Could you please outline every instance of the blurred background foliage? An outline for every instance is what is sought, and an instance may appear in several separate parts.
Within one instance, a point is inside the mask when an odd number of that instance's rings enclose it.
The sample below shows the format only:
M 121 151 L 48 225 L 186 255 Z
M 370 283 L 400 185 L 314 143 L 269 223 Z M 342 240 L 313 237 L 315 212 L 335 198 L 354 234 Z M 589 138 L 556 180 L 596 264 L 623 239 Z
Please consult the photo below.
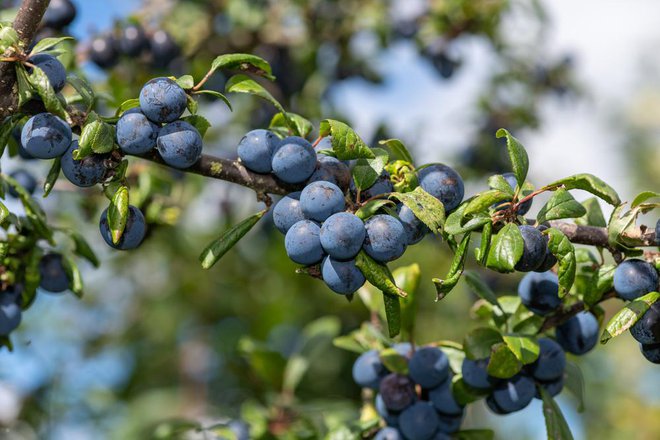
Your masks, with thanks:
M 3 438 L 88 439 L 179 438 L 213 438 L 211 431 L 195 430 L 239 418 L 251 424 L 253 438 L 319 438 L 358 420 L 361 396 L 350 375 L 354 354 L 332 346 L 332 338 L 356 329 L 371 316 L 358 297 L 350 303 L 307 276 L 295 274 L 295 267 L 284 255 L 282 235 L 266 219 L 217 266 L 205 273 L 196 259 L 203 246 L 227 226 L 260 208 L 252 192 L 229 184 L 172 172 L 136 160 L 131 164 L 132 200 L 146 208 L 151 234 L 139 250 L 124 254 L 106 249 L 95 229 L 105 198 L 95 192 L 81 192 L 60 182 L 45 205 L 53 222 L 82 230 L 102 260 L 101 269 L 85 268 L 86 297 L 41 295 L 14 338 L 14 353 L 0 352 L 0 421 Z M 145 80 L 163 74 L 203 76 L 215 55 L 232 52 L 257 53 L 269 61 L 278 80 L 265 86 L 290 110 L 318 121 L 329 116 L 357 125 L 363 119 L 359 108 L 348 111 L 341 98 L 366 83 L 380 90 L 406 93 L 419 87 L 413 74 L 404 83 L 387 81 L 388 68 L 408 60 L 400 57 L 402 45 L 415 53 L 415 62 L 435 72 L 436 80 L 452 88 L 473 56 L 476 43 L 489 68 L 479 74 L 477 98 L 466 104 L 472 108 L 463 149 L 451 155 L 439 147 L 420 151 L 415 144 L 424 134 L 400 135 L 370 113 L 373 139 L 401 136 L 413 152 L 455 165 L 473 188 L 484 188 L 484 176 L 507 169 L 505 150 L 492 134 L 500 127 L 533 133 L 542 124 L 541 105 L 551 99 L 569 107 L 583 98 L 584 87 L 574 78 L 572 55 L 545 52 L 543 43 L 551 26 L 543 2 L 518 0 L 198 0 L 121 0 L 113 22 L 102 28 L 96 18 L 109 15 L 100 2 L 76 1 L 80 21 L 75 23 L 77 56 L 68 60 L 69 68 L 92 79 L 107 96 L 98 109 L 109 114 L 125 99 L 135 98 Z M 579 360 L 587 381 L 587 411 L 577 415 L 575 402 L 564 393 L 559 400 L 577 438 L 622 439 L 656 439 L 660 437 L 660 376 L 642 361 L 631 341 L 621 338 Z M 475 298 L 464 285 L 436 305 L 430 277 L 445 274 L 451 255 L 441 242 L 428 239 L 408 251 L 396 266 L 420 263 L 422 275 L 415 341 L 460 340 L 471 324 L 467 314 Z M 646 82 L 655 94 L 640 91 L 635 105 L 618 118 L 634 172 L 628 174 L 640 190 L 660 187 L 657 126 L 658 75 Z M 166 29 L 181 50 L 164 66 L 153 62 L 148 52 L 133 58 L 122 57 L 112 68 L 101 69 L 89 61 L 92 39 L 118 32 L 126 22 L 140 23 L 149 35 Z M 213 123 L 205 139 L 205 152 L 233 158 L 238 140 L 248 129 L 266 126 L 275 110 L 250 97 L 230 96 L 236 110 L 231 114 L 221 102 L 203 101 L 199 111 Z M 521 413 L 505 417 L 493 416 L 480 404 L 470 406 L 464 427 L 493 428 L 498 438 L 545 438 L 540 404 L 536 402 Z M 515 293 L 517 277 L 485 274 L 494 289 L 503 294 Z M 26 167 L 47 174 L 38 164 L 5 157 L 2 167 Z M 217 73 L 208 87 L 224 91 L 224 77 Z M 4 0 L 2 17 L 10 17 L 16 2 Z

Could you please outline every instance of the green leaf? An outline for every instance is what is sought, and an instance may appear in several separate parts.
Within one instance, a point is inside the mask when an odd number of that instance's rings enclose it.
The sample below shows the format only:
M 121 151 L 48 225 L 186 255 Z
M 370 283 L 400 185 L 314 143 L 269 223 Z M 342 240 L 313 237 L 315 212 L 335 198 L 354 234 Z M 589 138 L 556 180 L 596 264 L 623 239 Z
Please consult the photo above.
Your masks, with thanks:
M 45 198 L 49 195 L 53 188 L 58 177 L 59 177 L 61 166 L 61 160 L 58 156 L 53 162 L 47 176 L 43 186 L 44 192 L 43 197 Z
M 63 266 L 68 277 L 70 282 L 70 289 L 78 298 L 82 298 L 83 294 L 83 286 L 82 277 L 78 267 L 76 263 L 69 256 L 65 255 L 63 257 Z
M 30 83 L 34 89 L 41 98 L 47 111 L 61 118 L 66 121 L 69 119 L 67 114 L 63 106 L 52 87 L 48 78 L 41 68 L 34 66 L 31 73 L 28 78 Z
M 468 200 L 460 205 L 459 207 L 447 216 L 444 226 L 444 232 L 450 235 L 458 235 L 481 229 L 486 223 L 491 223 L 491 219 L 489 215 L 485 213 L 477 213 L 470 218 L 464 217 L 464 212 L 467 206 Z
M 430 229 L 432 233 L 436 234 L 440 233 L 445 221 L 445 212 L 443 204 L 439 200 L 428 193 L 421 187 L 417 187 L 412 192 L 402 193 L 393 193 L 389 196 L 398 200 L 410 209 L 415 216 Z
M 593 197 L 587 199 L 582 202 L 582 206 L 585 208 L 586 212 L 582 217 L 575 219 L 575 223 L 579 225 L 584 225 L 600 227 L 606 227 L 607 223 L 604 216 L 601 208 L 597 198 Z
M 272 81 L 276 79 L 272 74 L 272 69 L 268 62 L 258 56 L 250 54 L 234 53 L 232 54 L 224 54 L 216 57 L 212 63 L 210 71 L 207 75 L 209 75 L 221 68 L 225 69 L 238 70 L 244 71 L 262 76 Z
M 467 254 L 467 250 L 470 239 L 470 234 L 463 235 L 463 237 L 454 255 L 451 266 L 445 279 L 435 278 L 432 280 L 436 288 L 436 301 L 444 298 L 456 285 L 461 277 Z
M 276 113 L 271 120 L 268 128 L 286 137 L 292 134 L 305 138 L 310 134 L 313 128 L 312 123 L 305 118 L 297 114 L 289 112 L 286 112 L 286 119 L 283 113 Z M 292 131 L 289 125 L 293 121 L 293 129 Z
M 564 372 L 564 385 L 575 397 L 578 403 L 577 412 L 583 412 L 585 408 L 585 381 L 581 369 L 576 363 L 567 360 Z
M 4 53 L 7 49 L 13 46 L 18 44 L 19 40 L 18 34 L 14 28 L 10 25 L 0 27 L 0 53 Z
M 603 344 L 607 343 L 610 339 L 619 335 L 626 331 L 636 323 L 656 301 L 660 300 L 660 292 L 651 292 L 636 299 L 628 303 L 611 318 L 606 327 L 599 341 Z
M 554 182 L 544 187 L 546 189 L 552 189 L 564 186 L 564 188 L 568 190 L 573 189 L 580 189 L 591 193 L 599 197 L 603 200 L 612 205 L 616 206 L 621 204 L 621 200 L 615 190 L 599 178 L 593 175 L 584 173 L 567 177 Z
M 558 405 L 543 387 L 539 387 L 539 389 L 543 403 L 543 412 L 545 419 L 547 434 L 547 438 L 550 440 L 574 440 L 568 425 Z
M 392 153 L 392 157 L 396 159 L 405 161 L 411 164 L 415 164 L 414 163 L 412 156 L 408 150 L 402 142 L 398 139 L 389 139 L 385 140 L 380 140 L 378 145 L 383 145 L 387 147 Z
M 499 129 L 496 134 L 497 139 L 498 138 L 506 137 L 507 148 L 515 177 L 518 183 L 519 187 L 522 187 L 527 176 L 529 165 L 529 160 L 525 149 L 522 144 L 505 129 Z
M 44 38 L 37 42 L 31 51 L 30 56 L 32 56 L 38 53 L 43 52 L 55 46 L 61 42 L 67 40 L 73 40 L 73 38 L 69 36 L 63 37 L 52 37 Z
M 501 192 L 508 194 L 511 199 L 514 194 L 514 189 L 510 186 L 508 182 L 503 175 L 497 174 L 498 175 L 493 175 L 488 178 L 488 184 L 491 189 L 499 190 Z
M 478 263 L 485 267 L 487 258 L 490 248 L 492 236 L 492 231 L 493 227 L 491 222 L 484 224 L 481 234 L 480 245 L 478 248 L 475 248 L 475 257 Z
M 488 395 L 488 392 L 469 387 L 464 381 L 459 369 L 457 374 L 454 375 L 452 379 L 452 393 L 455 399 L 460 405 L 464 406 L 482 399 Z
M 3 174 L 2 177 L 18 194 L 25 211 L 26 216 L 38 234 L 50 242 L 50 244 L 55 245 L 53 238 L 53 233 L 47 222 L 46 214 L 36 201 L 32 197 L 16 180 L 9 176 Z
M 407 293 L 402 289 L 395 285 L 392 274 L 386 265 L 378 263 L 363 251 L 360 251 L 356 258 L 356 265 L 364 275 L 367 280 L 374 286 L 380 290 L 386 295 L 406 297 Z
M 115 114 L 117 115 L 117 116 L 122 114 L 128 110 L 139 107 L 140 105 L 139 99 L 135 98 L 133 99 L 129 99 L 123 102 L 118 108 Z
M 298 354 L 293 354 L 287 361 L 284 371 L 282 389 L 286 392 L 293 393 L 297 387 L 307 371 L 310 363 L 308 359 Z
M 197 100 L 192 96 L 187 94 L 186 97 L 187 102 L 186 106 L 188 110 L 192 115 L 196 115 L 198 111 L 199 104 Z
M 559 188 L 541 209 L 537 216 L 538 223 L 543 223 L 550 220 L 581 217 L 586 214 L 586 210 L 579 202 L 578 203 L 568 191 L 562 188 Z
M 200 115 L 191 115 L 183 118 L 182 119 L 195 127 L 199 132 L 202 139 L 207 131 L 211 126 L 210 122 L 204 117 Z
M 78 142 L 80 147 L 73 152 L 74 159 L 79 160 L 92 154 L 92 152 L 101 154 L 110 152 L 114 149 L 115 135 L 115 127 L 99 119 L 86 124 L 83 128 Z
M 554 228 L 550 228 L 545 231 L 549 236 L 548 248 L 557 259 L 559 263 L 558 269 L 559 287 L 559 293 L 560 297 L 565 296 L 571 288 L 575 280 L 577 263 L 576 264 L 575 250 L 573 245 L 567 237 L 560 231 Z
M 4 223 L 4 222 L 7 218 L 9 216 L 10 212 L 6 206 L 5 207 L 4 203 L 0 202 L 0 224 Z
M 600 301 L 604 294 L 613 290 L 613 278 L 616 267 L 613 263 L 609 265 L 604 265 L 598 268 L 598 270 L 594 272 L 588 286 L 588 290 L 584 296 L 584 300 L 587 305 L 592 306 L 596 304 Z
M 500 202 L 509 200 L 511 199 L 511 195 L 496 189 L 492 189 L 477 195 L 468 202 L 463 212 L 463 216 L 469 216 L 481 212 L 487 212 L 488 208 Z
M 468 430 L 462 430 L 457 432 L 452 435 L 452 438 L 455 438 L 457 440 L 493 440 L 495 437 L 494 431 L 485 429 L 470 429 Z
M 383 364 L 390 372 L 397 373 L 403 375 L 408 375 L 408 359 L 404 356 L 400 354 L 393 348 L 389 348 L 384 350 L 379 353 L 380 359 Z
M 505 343 L 520 362 L 522 362 L 524 365 L 533 363 L 539 357 L 539 344 L 535 337 L 512 334 L 506 334 L 502 336 Z
M 189 90 L 193 88 L 194 86 L 194 78 L 190 75 L 184 75 L 176 79 L 176 83 L 183 89 L 185 90 Z
M 81 234 L 77 232 L 72 230 L 68 230 L 67 233 L 73 242 L 74 246 L 73 253 L 79 256 L 84 258 L 88 261 L 95 267 L 99 267 L 100 264 L 98 259 L 86 240 Z
M 390 158 L 388 154 L 384 149 L 376 148 L 371 150 L 375 156 L 374 158 L 361 158 L 357 160 L 352 170 L 352 175 L 357 189 L 361 191 L 370 187 L 378 180 Z
M 331 142 L 333 150 L 339 160 L 348 160 L 364 158 L 375 158 L 375 154 L 357 134 L 353 129 L 346 124 L 342 122 L 330 119 L 321 121 L 318 134 L 322 137 L 331 136 Z
M 516 264 L 522 255 L 524 243 L 518 226 L 510 222 L 502 228 L 494 237 L 492 241 L 486 264 L 487 267 L 500 272 L 513 272 Z
M 407 266 L 397 268 L 393 272 L 393 277 L 397 286 L 399 286 L 408 293 L 407 298 L 402 302 L 401 309 L 401 314 L 402 328 L 404 332 L 404 337 L 411 337 L 414 333 L 414 327 L 416 320 L 416 315 L 418 299 L 417 291 L 420 283 L 421 275 L 421 270 L 419 265 L 415 263 Z
M 504 313 L 496 295 L 484 281 L 481 278 L 476 272 L 470 271 L 464 271 L 465 280 L 473 291 L 481 298 L 482 298 L 492 305 L 497 307 Z
M 36 298 L 36 292 L 41 280 L 40 263 L 43 253 L 41 249 L 37 248 L 37 250 L 31 252 L 27 258 L 24 275 L 25 281 L 24 288 L 21 296 L 22 298 L 22 306 L 23 310 L 28 309 L 33 303 Z
M 120 240 L 123 234 L 127 220 L 129 208 L 129 194 L 128 189 L 125 185 L 121 185 L 114 194 L 110 202 L 108 210 L 107 217 L 113 243 L 117 244 Z
M 631 204 L 631 208 L 635 208 L 637 207 L 646 201 L 653 198 L 660 198 L 660 192 L 648 191 L 644 191 L 639 194 L 634 198 L 632 203 Z
M 95 101 L 95 94 L 90 84 L 85 80 L 79 77 L 74 74 L 68 74 L 67 77 L 67 82 L 77 91 L 86 107 L 87 112 L 93 108 Z M 139 100 L 135 99 L 138 101 L 139 106 Z
M 494 377 L 505 379 L 513 376 L 521 370 L 522 364 L 506 343 L 502 342 L 494 345 L 490 356 L 490 360 L 487 367 L 488 374 Z
M 210 90 L 204 89 L 202 90 L 198 90 L 193 92 L 193 94 L 204 94 L 212 96 L 216 98 L 220 99 L 226 104 L 230 111 L 234 111 L 230 101 L 229 100 L 225 95 L 217 91 L 213 90 Z
M 247 218 L 241 222 L 222 233 L 220 237 L 209 244 L 204 250 L 199 257 L 203 269 L 209 269 L 223 256 L 248 232 L 253 228 L 256 224 L 267 212 L 267 210 L 263 210 Z
M 245 93 L 257 96 L 269 102 L 275 106 L 279 112 L 285 113 L 284 109 L 278 101 L 261 85 L 251 78 L 243 74 L 239 74 L 230 78 L 226 83 L 225 88 L 227 92 L 236 93 Z
M 387 199 L 375 199 L 366 203 L 355 212 L 355 215 L 361 219 L 365 220 L 374 215 L 382 208 L 386 205 L 390 205 L 394 206 L 396 204 L 392 201 Z
M 22 64 L 17 63 L 15 68 L 17 77 L 18 91 L 18 102 L 19 108 L 21 107 L 31 99 L 33 95 L 33 88 L 31 84 L 29 76 L 25 68 Z
M 4 152 L 5 148 L 11 137 L 13 129 L 16 125 L 16 120 L 12 117 L 7 117 L 2 120 L 0 124 L 0 157 Z
M 490 356 L 492 347 L 496 344 L 500 343 L 503 341 L 501 333 L 493 328 L 481 327 L 473 330 L 466 334 L 463 341 L 463 347 L 467 358 L 473 360 L 484 359 Z
M 396 336 L 400 333 L 401 319 L 401 308 L 399 296 L 395 296 L 384 294 L 383 298 L 386 318 L 388 326 L 388 335 L 392 338 Z

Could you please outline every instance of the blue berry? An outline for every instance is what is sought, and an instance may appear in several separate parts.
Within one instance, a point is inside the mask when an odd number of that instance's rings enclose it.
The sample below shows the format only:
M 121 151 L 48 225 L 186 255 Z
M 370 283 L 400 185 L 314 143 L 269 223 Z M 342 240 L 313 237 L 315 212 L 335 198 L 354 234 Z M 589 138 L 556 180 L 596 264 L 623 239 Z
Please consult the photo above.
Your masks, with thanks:
M 412 211 L 405 205 L 401 204 L 398 209 L 398 213 L 399 219 L 404 227 L 407 240 L 407 245 L 413 245 L 419 243 L 430 231 L 428 227 L 416 217 Z
M 402 411 L 412 405 L 416 399 L 415 385 L 409 377 L 394 373 L 390 373 L 381 380 L 379 388 L 381 397 L 386 408 L 391 411 L 398 412 Z
M 548 246 L 549 240 L 549 236 L 545 234 L 542 234 L 546 244 L 546 251 L 544 259 L 540 266 L 533 270 L 536 272 L 546 272 L 550 270 L 554 267 L 557 262 L 557 258 L 553 254 Z M 549 228 L 544 225 L 540 225 L 537 229 L 541 232 Z
M 65 68 L 59 60 L 53 56 L 45 53 L 39 53 L 29 58 L 28 61 L 42 70 L 47 77 L 55 93 L 59 92 L 64 88 L 66 81 L 66 72 Z M 31 72 L 31 68 L 27 70 Z
M 113 36 L 109 35 L 102 35 L 94 38 L 91 43 L 89 54 L 91 61 L 101 68 L 105 69 L 113 67 L 117 64 L 119 57 L 117 49 L 117 43 Z
M 366 236 L 363 247 L 367 254 L 379 262 L 388 262 L 397 259 L 405 252 L 407 239 L 403 226 L 397 219 L 391 216 L 381 214 L 370 217 L 365 224 Z
M 173 167 L 181 169 L 189 168 L 199 160 L 202 154 L 202 139 L 200 134 L 196 128 L 190 124 L 184 121 L 176 121 L 166 125 L 160 129 L 157 139 L 157 148 L 164 162 Z
M 117 245 L 113 243 L 107 217 L 107 209 L 104 210 L 100 219 L 100 229 L 102 237 L 109 246 L 115 249 L 122 250 L 128 250 L 137 248 L 143 240 L 146 234 L 146 221 L 141 211 L 130 204 L 125 229 Z
M 460 414 L 453 416 L 438 414 L 439 418 L 439 424 L 438 431 L 447 434 L 456 433 L 459 430 L 464 418 L 464 410 L 462 410 Z
M 598 341 L 599 331 L 598 321 L 594 315 L 588 312 L 584 311 L 570 318 L 570 319 L 556 327 L 556 339 L 559 344 L 564 350 L 576 355 L 582 355 L 593 349 Z
M 334 259 L 339 260 L 346 260 L 354 258 L 359 252 L 365 239 L 366 233 L 365 226 L 362 220 L 353 214 L 345 212 L 339 212 L 330 216 L 323 224 L 321 228 L 320 237 L 321 243 L 325 252 Z
M 36 189 L 37 185 L 37 181 L 32 175 L 32 174 L 25 170 L 21 169 L 11 172 L 10 176 L 30 194 L 33 194 Z M 11 196 L 18 198 L 19 194 L 12 186 L 8 186 L 8 191 Z
M 46 291 L 53 293 L 58 293 L 63 292 L 69 289 L 70 281 L 64 266 L 62 255 L 57 253 L 51 253 L 43 256 L 39 262 L 40 282 L 39 286 Z
M 554 397 L 559 394 L 560 394 L 563 389 L 564 385 L 564 377 L 563 375 L 558 378 L 554 380 L 545 382 L 541 381 L 537 385 L 541 387 L 546 391 L 547 391 L 550 396 Z M 538 399 L 542 399 L 541 394 L 538 387 L 534 396 Z
M 651 306 L 644 314 L 630 329 L 631 335 L 639 342 L 647 345 L 660 343 L 660 302 L 654 302 Z
M 61 168 L 63 173 L 68 180 L 75 185 L 81 187 L 89 187 L 94 185 L 103 181 L 106 171 L 103 156 L 93 154 L 80 160 L 73 159 L 73 151 L 78 148 L 78 141 L 73 141 L 68 151 L 62 156 L 61 163 Z
M 168 32 L 161 30 L 155 31 L 150 39 L 150 52 L 152 56 L 152 63 L 155 68 L 165 68 L 180 54 L 180 47 Z
M 404 440 L 404 439 L 400 432 L 396 428 L 390 427 L 386 427 L 379 430 L 373 440 Z
M 436 387 L 447 380 L 449 376 L 449 364 L 447 356 L 438 347 L 421 347 L 415 351 L 409 363 L 409 374 L 412 379 L 423 388 L 428 389 Z
M 527 406 L 535 396 L 536 390 L 534 381 L 529 377 L 522 375 L 517 375 L 509 379 L 498 384 L 493 391 L 493 399 L 497 406 L 506 412 L 515 412 L 521 410 Z
M 322 277 L 327 286 L 336 293 L 343 294 L 351 294 L 358 290 L 366 281 L 365 277 L 355 264 L 355 260 L 341 261 L 334 260 L 330 257 L 326 257 L 323 262 L 322 267 Z
M 488 396 L 487 396 L 485 400 L 486 404 L 490 410 L 494 413 L 498 415 L 504 415 L 509 414 L 513 411 L 506 411 L 499 406 L 495 401 L 493 396 L 492 394 Z
M 518 286 L 518 293 L 522 302 L 529 310 L 538 315 L 545 316 L 557 310 L 561 306 L 561 301 L 558 294 L 559 288 L 558 279 L 557 275 L 552 272 L 537 273 L 527 273 L 522 279 Z
M 187 102 L 187 97 L 185 91 L 174 81 L 168 78 L 160 77 L 151 80 L 146 83 L 141 90 L 139 95 L 140 107 L 145 115 L 151 120 L 156 123 L 169 123 L 178 119 L 182 115 L 186 108 Z
M 620 297 L 626 300 L 633 300 L 647 293 L 658 290 L 658 274 L 653 265 L 643 260 L 637 259 L 629 259 L 619 264 L 615 270 L 613 279 L 614 283 L 614 289 Z
M 303 189 L 300 196 L 300 205 L 303 212 L 307 218 L 321 222 L 325 221 L 328 217 L 345 209 L 345 201 L 344 196 L 340 188 L 336 185 L 330 182 L 319 181 L 321 182 L 312 182 Z
M 22 311 L 17 302 L 17 298 L 12 292 L 6 291 L 4 292 L 0 292 L 0 336 L 4 336 L 8 335 L 17 328 L 21 321 L 22 315 Z
M 119 147 L 127 154 L 143 154 L 148 152 L 155 148 L 159 130 L 159 126 L 150 121 L 138 108 L 134 111 L 125 112 L 118 121 L 116 127 L 116 136 Z
M 63 155 L 71 145 L 72 137 L 71 129 L 68 124 L 58 117 L 49 113 L 40 113 L 29 119 L 24 126 L 21 135 L 21 143 L 29 154 L 34 157 L 42 159 L 51 159 Z
M 489 358 L 477 360 L 471 360 L 466 357 L 462 364 L 462 374 L 464 383 L 473 388 L 479 390 L 488 390 L 497 382 L 496 379 L 488 375 L 487 368 L 489 362 Z
M 517 213 L 520 215 L 525 215 L 530 209 L 534 199 L 530 199 L 519 206 Z M 517 179 L 513 173 L 506 173 L 502 175 L 513 190 L 515 190 L 517 183 Z M 507 200 L 510 201 L 512 200 Z
M 44 28 L 52 28 L 60 30 L 72 23 L 76 16 L 76 10 L 75 6 L 71 0 L 51 0 L 51 1 L 43 17 L 42 24 Z
M 383 171 L 374 184 L 368 188 L 362 190 L 360 199 L 365 200 L 381 195 L 390 193 L 394 191 L 393 185 L 390 179 L 390 175 L 387 171 Z M 357 195 L 357 188 L 355 184 L 354 180 L 351 179 L 349 184 L 351 195 L 355 198 Z
M 309 220 L 302 220 L 293 225 L 286 234 L 285 239 L 285 247 L 287 254 L 291 260 L 299 264 L 308 265 L 316 264 L 322 260 L 324 254 L 321 245 L 319 236 L 320 232 L 320 228 L 317 223 Z
M 376 395 L 374 402 L 376 410 L 378 413 L 384 420 L 388 426 L 398 426 L 398 412 L 390 411 L 386 406 L 384 402 L 381 394 L 380 393 Z
M 331 156 L 323 155 L 319 155 L 316 169 L 306 183 L 309 183 L 319 181 L 327 181 L 333 183 L 343 190 L 348 189 L 351 181 L 351 172 L 347 165 L 343 162 Z
M 456 400 L 452 391 L 452 382 L 450 378 L 436 387 L 429 391 L 429 399 L 433 404 L 438 412 L 438 413 L 449 416 L 460 416 L 463 412 L 463 407 Z
M 553 381 L 563 376 L 566 363 L 566 359 L 565 352 L 559 344 L 553 340 L 548 338 L 541 338 L 538 340 L 540 349 L 539 356 L 535 362 L 530 365 L 530 371 L 533 377 L 540 381 Z
M 148 39 L 142 27 L 138 24 L 129 24 L 121 29 L 121 34 L 118 43 L 119 50 L 124 54 L 130 56 L 137 56 L 148 46 Z
M 443 204 L 446 212 L 452 211 L 460 204 L 464 196 L 464 185 L 461 177 L 454 169 L 442 164 L 434 164 L 424 168 L 418 172 L 418 178 L 420 186 L 427 192 L 440 200 Z
M 311 144 L 303 138 L 293 136 L 283 139 L 277 147 L 273 156 L 272 165 L 273 173 L 281 180 L 286 183 L 300 183 L 305 181 L 310 178 L 316 168 L 316 164 L 317 160 L 315 151 Z
M 429 402 L 419 401 L 403 411 L 399 417 L 399 429 L 406 439 L 411 440 L 428 440 L 432 438 L 438 429 L 440 423 L 438 415 L 433 407 Z
M 523 242 L 523 253 L 515 267 L 516 271 L 528 272 L 536 269 L 544 262 L 547 250 L 546 240 L 539 230 L 529 225 L 522 225 L 518 227 L 522 236 Z
M 275 206 L 273 210 L 273 222 L 279 231 L 284 234 L 297 222 L 305 219 L 305 217 L 300 206 L 300 192 L 295 192 L 283 197 Z
M 381 362 L 379 354 L 377 350 L 371 350 L 361 354 L 355 362 L 352 368 L 352 376 L 355 383 L 361 387 L 377 390 L 381 380 L 388 372 L 384 365 Z
M 640 344 L 640 349 L 643 356 L 650 362 L 656 364 L 660 364 L 660 343 L 658 344 L 647 344 L 649 345 Z
M 249 132 L 242 138 L 238 145 L 237 150 L 238 156 L 245 166 L 252 171 L 259 173 L 269 173 L 272 169 L 272 160 L 274 152 L 280 141 L 275 134 L 269 130 L 257 129 Z

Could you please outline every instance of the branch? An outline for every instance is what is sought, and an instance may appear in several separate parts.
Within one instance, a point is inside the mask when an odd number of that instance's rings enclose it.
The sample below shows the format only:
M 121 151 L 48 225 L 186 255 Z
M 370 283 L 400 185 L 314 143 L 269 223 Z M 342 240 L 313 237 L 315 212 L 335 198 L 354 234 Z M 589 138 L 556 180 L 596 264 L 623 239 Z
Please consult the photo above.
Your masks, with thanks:
M 14 21 L 13 26 L 19 37 L 19 43 L 22 48 L 28 47 L 32 41 L 37 31 L 43 16 L 51 0 L 23 0 Z M 0 119 L 15 113 L 18 109 L 18 92 L 16 82 L 16 76 L 13 62 L 0 62 Z M 16 54 L 10 53 L 5 53 L 4 56 L 10 56 Z
M 585 302 L 581 301 L 571 305 L 568 307 L 559 311 L 546 319 L 538 333 L 544 332 L 565 322 L 572 317 L 585 310 L 586 310 L 587 306 Z M 610 298 L 614 298 L 617 294 L 613 291 L 610 291 L 602 296 L 602 297 L 598 302 L 598 304 Z

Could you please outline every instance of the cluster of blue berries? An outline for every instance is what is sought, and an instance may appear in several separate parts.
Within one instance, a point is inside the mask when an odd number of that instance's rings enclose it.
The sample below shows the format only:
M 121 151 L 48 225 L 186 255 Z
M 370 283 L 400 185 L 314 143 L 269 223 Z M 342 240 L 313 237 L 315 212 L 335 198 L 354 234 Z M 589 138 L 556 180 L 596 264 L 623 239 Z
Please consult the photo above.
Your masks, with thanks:
M 70 286 L 70 280 L 64 265 L 63 257 L 61 254 L 53 252 L 42 256 L 38 266 L 40 278 L 39 287 L 44 291 L 55 294 L 64 292 L 68 290 Z M 15 284 L 7 287 L 0 291 L 0 336 L 6 337 L 20 325 L 22 318 L 23 286 L 19 284 Z
M 448 358 L 442 350 L 433 346 L 425 346 L 414 349 L 410 343 L 399 343 L 392 347 L 407 360 L 408 368 L 407 375 L 390 372 L 383 363 L 378 350 L 370 350 L 359 356 L 353 366 L 352 372 L 354 381 L 363 388 L 369 388 L 375 391 L 375 408 L 386 426 L 379 430 L 375 436 L 376 440 L 447 440 L 451 438 L 450 434 L 458 431 L 464 417 L 464 407 L 457 402 L 452 391 L 452 380 L 453 374 L 450 368 Z
M 658 273 L 653 265 L 643 260 L 637 259 L 628 259 L 618 265 L 614 273 L 614 288 L 621 299 L 632 301 L 648 293 L 659 290 L 659 278 Z M 655 302 L 638 320 L 630 329 L 631 335 L 639 342 L 642 355 L 652 363 L 660 364 L 660 302 Z
M 396 215 L 382 214 L 373 215 L 364 221 L 354 214 L 354 208 L 359 205 L 357 198 L 358 192 L 352 179 L 350 164 L 326 155 L 317 155 L 311 143 L 304 138 L 293 136 L 280 139 L 269 130 L 253 130 L 244 136 L 238 146 L 238 156 L 247 169 L 259 173 L 271 173 L 286 184 L 305 184 L 302 191 L 290 193 L 279 201 L 273 211 L 274 224 L 285 236 L 286 252 L 292 261 L 307 266 L 321 264 L 321 276 L 330 289 L 340 294 L 352 294 L 364 284 L 365 277 L 355 264 L 355 258 L 362 249 L 377 262 L 386 263 L 401 257 L 408 246 L 420 242 L 430 230 L 403 204 L 397 206 Z M 464 193 L 462 178 L 452 169 L 440 163 L 419 170 L 419 181 L 421 186 L 444 203 L 446 210 L 454 209 L 462 200 Z M 360 193 L 363 200 L 392 193 L 394 189 L 388 173 L 384 171 L 374 184 Z
M 550 395 L 554 397 L 562 391 L 564 383 L 564 372 L 566 364 L 566 356 L 563 347 L 557 342 L 549 338 L 540 338 L 539 343 L 540 351 L 538 359 L 533 363 L 526 366 L 516 375 L 507 379 L 498 379 L 488 374 L 487 369 L 489 358 L 475 360 L 464 358 L 461 371 L 463 382 L 469 387 L 481 393 L 487 393 L 486 404 L 494 413 L 501 415 L 508 414 L 519 411 L 528 406 L 534 397 L 541 398 L 538 387 L 542 387 Z

